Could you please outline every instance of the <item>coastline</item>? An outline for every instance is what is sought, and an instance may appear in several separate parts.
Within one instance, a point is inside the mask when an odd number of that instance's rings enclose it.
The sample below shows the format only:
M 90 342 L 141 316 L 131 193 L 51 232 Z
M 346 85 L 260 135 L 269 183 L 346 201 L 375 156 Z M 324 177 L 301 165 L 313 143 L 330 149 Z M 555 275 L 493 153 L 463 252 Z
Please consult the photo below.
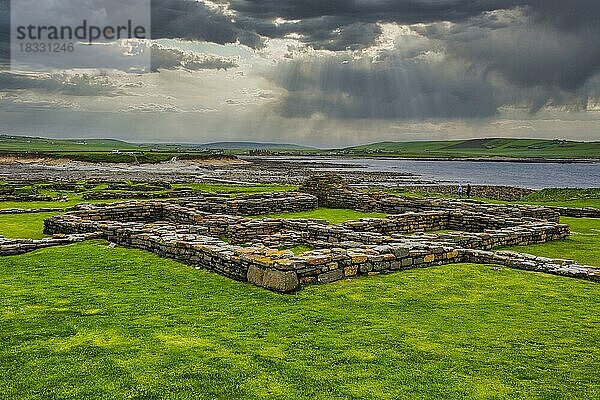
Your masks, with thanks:
M 345 160 L 356 159 L 391 160 L 424 161 L 450 161 L 485 162 L 496 162 L 519 163 L 562 163 L 566 164 L 577 163 L 600 163 L 600 158 L 591 158 L 587 159 L 581 158 L 541 158 L 537 157 L 533 158 L 521 157 L 467 157 L 463 158 L 459 157 L 421 157 L 391 156 L 363 155 L 347 155 L 317 154 L 304 155 L 298 154 L 290 155 L 280 154 L 269 156 L 238 156 L 243 159 L 260 159 L 288 157 L 309 158 L 324 158 Z

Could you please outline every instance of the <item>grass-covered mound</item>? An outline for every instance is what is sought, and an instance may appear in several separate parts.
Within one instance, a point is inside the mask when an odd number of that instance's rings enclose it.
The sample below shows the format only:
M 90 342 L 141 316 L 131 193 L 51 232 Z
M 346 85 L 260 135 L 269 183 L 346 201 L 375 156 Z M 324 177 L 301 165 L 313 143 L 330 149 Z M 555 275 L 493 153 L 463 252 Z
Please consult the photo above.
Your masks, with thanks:
M 276 398 L 280 399 L 385 398 L 451 399 L 466 398 L 600 398 L 600 302 L 600 285 L 590 282 L 507 269 L 498 272 L 487 266 L 455 265 L 367 277 L 320 286 L 308 286 L 295 295 L 284 296 L 177 263 L 142 251 L 107 247 L 105 242 L 90 242 L 0 259 L 0 385 L 4 399 L 124 399 Z

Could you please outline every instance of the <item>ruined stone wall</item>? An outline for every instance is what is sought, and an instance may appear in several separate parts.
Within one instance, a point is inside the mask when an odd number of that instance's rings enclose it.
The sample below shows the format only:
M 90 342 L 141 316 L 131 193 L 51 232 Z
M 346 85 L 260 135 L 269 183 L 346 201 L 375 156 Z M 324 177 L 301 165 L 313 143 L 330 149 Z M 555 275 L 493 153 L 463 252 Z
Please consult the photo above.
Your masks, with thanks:
M 328 193 L 317 191 L 316 196 L 299 193 L 244 196 L 236 199 L 214 196 L 165 202 L 132 202 L 113 205 L 100 205 L 48 219 L 45 223 L 47 233 L 79 234 L 88 232 L 123 246 L 142 249 L 200 268 L 205 268 L 237 280 L 245 281 L 280 292 L 291 292 L 303 284 L 331 282 L 363 274 L 369 275 L 457 262 L 503 262 L 505 266 L 514 262 L 515 268 L 534 268 L 544 270 L 544 266 L 525 257 L 506 258 L 488 255 L 487 250 L 505 246 L 525 245 L 567 238 L 570 232 L 568 226 L 556 222 L 558 213 L 541 208 L 499 206 L 465 202 L 449 203 L 445 200 L 401 198 L 384 194 L 371 194 L 354 191 L 336 183 L 336 189 Z M 394 215 L 382 219 L 368 218 L 332 225 L 323 220 L 307 219 L 251 219 L 243 216 L 268 212 L 294 211 L 313 207 L 318 203 L 328 205 L 341 204 L 345 207 L 382 211 L 389 209 L 417 211 Z M 599 276 L 595 268 L 551 261 L 549 270 L 562 275 L 584 273 L 590 280 Z M 313 249 L 298 256 L 286 249 L 299 244 L 311 245 Z M 532 218 L 539 212 L 544 218 Z M 356 201 L 357 207 L 347 207 Z M 431 233 L 441 230 L 457 231 Z
M 534 222 L 495 230 L 486 230 L 480 233 L 466 232 L 451 232 L 435 234 L 424 234 L 409 236 L 411 241 L 426 243 L 435 242 L 454 246 L 460 248 L 490 250 L 496 248 L 511 246 L 520 246 L 544 243 L 555 240 L 561 240 L 568 239 L 570 235 L 570 230 L 567 224 L 558 224 L 550 222 L 539 224 Z M 401 241 L 405 240 L 406 236 L 391 235 Z
M 182 188 L 180 189 L 174 189 L 163 192 L 153 192 L 146 190 L 138 190 L 132 191 L 130 188 L 128 191 L 118 192 L 105 191 L 101 192 L 90 192 L 82 194 L 82 199 L 87 200 L 100 200 L 123 199 L 161 199 L 168 198 L 191 197 L 197 194 L 191 189 Z
M 374 193 L 368 193 L 352 189 L 338 176 L 334 174 L 324 174 L 309 178 L 298 190 L 317 196 L 320 207 L 341 208 L 346 208 L 369 212 L 382 212 L 390 214 L 402 214 L 408 212 L 414 212 L 419 213 L 427 211 L 454 210 L 461 210 L 484 214 L 491 214 L 503 217 L 511 217 L 515 218 L 526 217 L 541 219 L 557 222 L 560 216 L 558 212 L 549 208 L 539 206 L 490 204 L 472 200 L 467 200 L 432 198 L 418 198 L 392 195 L 384 192 Z
M 461 252 L 465 262 L 490 264 L 506 266 L 510 268 L 518 269 L 536 272 L 541 272 L 556 275 L 600 282 L 600 268 L 589 266 L 579 265 L 572 260 L 555 259 L 514 252 L 505 251 L 493 252 L 477 250 L 466 250 Z
M 359 220 L 347 222 L 341 225 L 352 230 L 366 232 L 391 233 L 397 233 L 402 232 L 407 233 L 446 230 L 457 230 L 469 232 L 482 232 L 487 229 L 498 229 L 522 224 L 530 220 L 529 218 L 503 218 L 498 216 L 458 210 L 459 211 L 425 211 L 418 213 L 411 212 L 397 215 L 392 215 L 385 218 L 364 218 Z
M 0 236 L 0 256 L 9 256 L 22 254 L 44 248 L 55 246 L 60 246 L 84 241 L 88 240 L 101 238 L 102 236 L 100 232 L 95 232 L 93 233 L 66 235 L 56 235 L 52 237 L 35 240 L 33 239 L 13 239 Z
M 531 194 L 536 193 L 536 190 L 530 189 L 520 188 L 505 186 L 481 185 L 471 185 L 471 197 L 475 197 L 506 201 L 519 201 Z M 401 186 L 396 189 L 414 193 L 429 194 L 457 195 L 458 185 L 416 185 L 414 186 Z M 466 197 L 466 185 L 463 185 L 463 193 Z
M 292 192 L 282 192 L 278 193 L 268 193 L 257 195 L 244 195 L 233 198 L 229 198 L 216 196 L 206 196 L 172 201 L 176 204 L 206 212 L 219 214 L 242 215 L 257 215 L 274 213 L 310 211 L 318 207 L 318 201 L 316 197 L 306 193 Z
M 113 205 L 96 205 L 72 214 L 86 221 L 96 221 L 107 220 L 129 222 L 152 222 L 165 220 L 180 224 L 195 224 L 209 221 L 211 215 L 220 214 L 234 216 L 287 212 L 307 211 L 317 208 L 317 198 L 308 194 L 291 192 L 241 196 L 236 198 L 209 196 L 161 202 L 126 202 Z M 60 227 L 53 225 L 53 220 L 49 219 L 45 225 L 48 232 L 60 232 Z M 227 230 L 220 233 L 219 227 L 213 224 L 215 234 L 228 234 Z M 94 227 L 81 227 L 87 231 Z
M 558 212 L 561 216 L 579 218 L 600 218 L 600 209 L 595 208 L 591 207 L 583 208 L 559 207 L 547 207 L 554 211 Z

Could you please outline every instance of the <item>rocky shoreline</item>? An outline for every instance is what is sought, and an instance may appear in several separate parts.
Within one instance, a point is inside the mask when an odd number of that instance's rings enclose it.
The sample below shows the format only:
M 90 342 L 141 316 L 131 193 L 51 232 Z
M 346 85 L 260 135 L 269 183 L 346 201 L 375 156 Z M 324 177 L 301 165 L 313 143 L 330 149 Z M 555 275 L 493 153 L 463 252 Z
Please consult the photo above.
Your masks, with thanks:
M 257 184 L 274 184 L 299 185 L 308 177 L 316 172 L 334 169 L 351 184 L 371 186 L 391 185 L 422 184 L 435 183 L 420 178 L 416 175 L 399 171 L 391 173 L 364 170 L 343 162 L 334 164 L 305 162 L 282 162 L 257 158 L 245 158 L 242 162 L 225 165 L 201 165 L 194 161 L 178 160 L 155 164 L 124 164 L 92 163 L 73 161 L 60 164 L 40 162 L 28 163 L 8 163 L 0 164 L 0 180 L 23 179 L 35 179 L 51 181 L 68 181 L 87 180 L 120 181 L 130 180 L 135 181 L 181 183 Z

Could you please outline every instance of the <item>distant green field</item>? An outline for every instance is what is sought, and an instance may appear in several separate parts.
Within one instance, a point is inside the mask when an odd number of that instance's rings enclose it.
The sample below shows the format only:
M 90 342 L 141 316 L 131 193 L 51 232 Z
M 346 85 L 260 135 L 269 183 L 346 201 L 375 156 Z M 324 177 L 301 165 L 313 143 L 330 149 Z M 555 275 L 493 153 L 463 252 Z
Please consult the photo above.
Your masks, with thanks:
M 583 142 L 530 139 L 498 139 L 481 139 L 454 141 L 427 141 L 405 142 L 384 142 L 361 146 L 350 147 L 344 150 L 350 155 L 389 156 L 414 157 L 448 157 L 452 158 L 479 157 L 504 157 L 527 158 L 556 158 L 560 159 L 577 158 L 600 158 L 600 142 Z
M 273 143 L 225 142 L 202 145 L 188 144 L 135 144 L 113 139 L 89 139 L 73 140 L 38 138 L 0 135 L 0 153 L 23 153 L 63 157 L 92 162 L 155 162 L 164 161 L 176 156 L 181 158 L 198 156 L 207 153 L 203 146 L 212 149 L 223 148 L 226 154 L 247 154 L 256 149 L 268 152 L 273 151 L 279 154 L 291 153 L 296 154 L 329 155 L 333 152 L 338 155 L 378 157 L 377 156 L 419 158 L 457 158 L 478 157 L 537 158 L 564 159 L 574 158 L 587 159 L 600 159 L 600 142 L 583 142 L 556 140 L 495 138 L 485 139 L 438 141 L 384 142 L 331 150 L 326 150 L 293 145 Z M 130 152 L 138 152 L 135 157 L 127 154 L 112 154 L 113 149 L 123 153 Z
M 58 214 L 59 213 L 47 213 L 15 214 L 0 215 L 0 235 L 10 238 L 23 238 L 40 239 L 44 237 L 43 231 L 44 225 L 44 220 Z
M 149 147 L 128 143 L 123 141 L 111 139 L 85 139 L 80 140 L 58 139 L 12 136 L 0 135 L 0 151 L 7 152 L 22 152 L 26 151 L 33 152 L 53 152 L 57 151 L 72 152 L 96 152 L 117 150 L 128 151 L 135 151 Z
M 80 161 L 95 162 L 116 162 L 120 163 L 137 162 L 148 163 L 166 161 L 173 157 L 184 158 L 200 158 L 204 155 L 213 155 L 218 150 L 228 155 L 239 154 L 244 154 L 256 149 L 268 151 L 318 151 L 313 148 L 291 144 L 247 142 L 221 142 L 205 144 L 133 143 L 112 139 L 60 139 L 33 137 L 0 135 L 0 154 L 23 154 L 45 156 L 56 158 L 67 158 Z
M 34 137 L 27 137 L 0 135 L 0 155 L 41 156 L 59 159 L 67 159 L 88 162 L 141 163 L 154 163 L 168 161 L 175 157 L 182 159 L 202 159 L 216 157 L 203 149 L 174 144 L 135 144 L 113 139 L 53 139 Z

